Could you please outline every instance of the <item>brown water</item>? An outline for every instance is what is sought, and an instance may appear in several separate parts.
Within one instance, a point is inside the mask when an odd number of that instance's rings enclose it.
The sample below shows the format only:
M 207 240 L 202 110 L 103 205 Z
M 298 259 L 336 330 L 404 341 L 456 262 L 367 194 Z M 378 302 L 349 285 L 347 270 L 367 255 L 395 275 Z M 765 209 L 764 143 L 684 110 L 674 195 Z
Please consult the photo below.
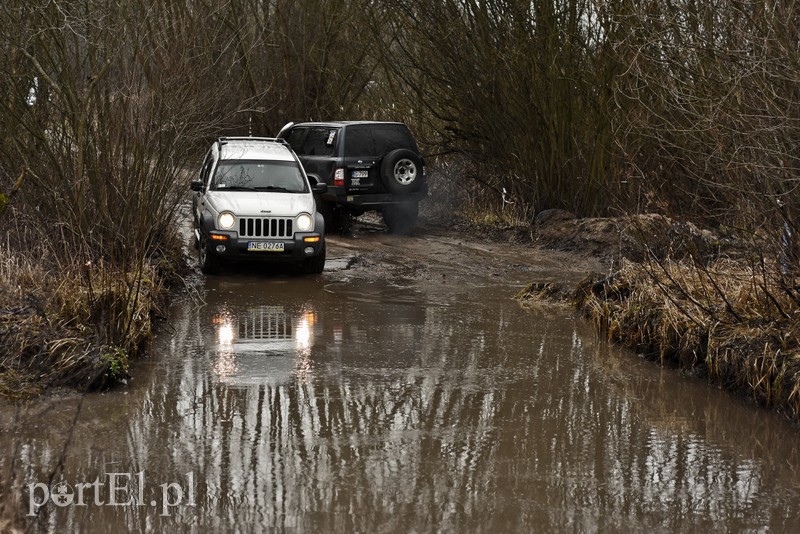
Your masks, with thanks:
M 497 285 L 400 287 L 385 283 L 265 277 L 239 273 L 205 280 L 202 303 L 186 299 L 175 304 L 149 358 L 137 365 L 129 388 L 101 395 L 51 400 L 15 416 L 9 407 L 0 412 L 3 473 L 12 469 L 23 485 L 12 492 L 27 511 L 31 501 L 51 500 L 38 513 L 40 530 L 102 532 L 426 532 L 651 531 L 662 532 L 752 531 L 789 532 L 800 526 L 800 459 L 797 431 L 780 418 L 701 383 L 610 348 L 565 308 L 544 306 L 526 311 L 510 298 L 515 290 Z M 54 484 L 61 479 L 68 484 L 57 507 Z M 64 474 L 48 480 L 62 458 Z

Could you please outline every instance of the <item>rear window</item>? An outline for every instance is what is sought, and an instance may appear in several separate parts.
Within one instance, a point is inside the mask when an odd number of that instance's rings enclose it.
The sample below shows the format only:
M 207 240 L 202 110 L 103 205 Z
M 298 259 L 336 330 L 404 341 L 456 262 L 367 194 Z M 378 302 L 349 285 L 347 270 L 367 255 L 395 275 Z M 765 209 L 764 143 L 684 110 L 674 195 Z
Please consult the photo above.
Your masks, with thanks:
M 349 157 L 363 156 L 368 157 L 375 157 L 382 156 L 396 149 L 407 149 L 418 152 L 416 144 L 407 127 L 401 124 L 388 124 L 386 125 L 367 125 L 351 126 L 347 128 L 345 136 L 345 154 Z

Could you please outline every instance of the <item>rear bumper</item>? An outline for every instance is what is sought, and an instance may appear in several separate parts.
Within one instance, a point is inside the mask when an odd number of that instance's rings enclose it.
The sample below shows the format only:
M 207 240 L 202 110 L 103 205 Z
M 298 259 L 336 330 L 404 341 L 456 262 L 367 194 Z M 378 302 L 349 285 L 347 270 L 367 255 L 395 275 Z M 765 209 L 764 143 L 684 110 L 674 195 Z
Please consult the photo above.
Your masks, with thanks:
M 320 197 L 323 200 L 330 202 L 335 202 L 346 207 L 363 210 L 367 210 L 378 209 L 386 205 L 401 204 L 412 202 L 416 203 L 426 198 L 428 192 L 428 188 L 427 184 L 423 184 L 419 190 L 409 194 L 399 195 L 387 193 L 369 194 L 364 194 L 353 192 L 347 192 L 346 187 L 342 186 L 328 186 L 328 192 Z

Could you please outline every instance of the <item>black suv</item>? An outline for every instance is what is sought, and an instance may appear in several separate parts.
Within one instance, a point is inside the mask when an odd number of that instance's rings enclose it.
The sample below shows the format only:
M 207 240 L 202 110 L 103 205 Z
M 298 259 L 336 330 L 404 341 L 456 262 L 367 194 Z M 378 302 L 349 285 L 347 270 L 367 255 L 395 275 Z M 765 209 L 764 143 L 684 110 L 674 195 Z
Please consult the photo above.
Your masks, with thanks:
M 340 226 L 336 219 L 344 211 L 356 216 L 371 210 L 380 211 L 391 233 L 409 234 L 415 227 L 418 213 L 418 204 L 428 192 L 423 161 L 413 136 L 405 124 L 393 122 L 336 121 L 323 122 L 289 123 L 281 129 L 277 137 L 287 141 L 299 158 L 310 178 L 315 177 L 328 185 L 328 192 L 321 196 L 320 208 L 330 227 Z

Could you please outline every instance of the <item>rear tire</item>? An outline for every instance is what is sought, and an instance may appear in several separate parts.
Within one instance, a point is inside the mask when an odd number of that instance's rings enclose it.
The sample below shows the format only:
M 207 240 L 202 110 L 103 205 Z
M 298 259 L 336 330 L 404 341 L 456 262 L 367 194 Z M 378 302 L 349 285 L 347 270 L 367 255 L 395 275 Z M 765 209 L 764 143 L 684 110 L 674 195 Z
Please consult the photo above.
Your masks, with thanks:
M 418 203 L 414 202 L 397 204 L 385 206 L 382 210 L 383 218 L 388 228 L 390 233 L 401 235 L 410 235 L 415 229 L 418 217 Z
M 208 275 L 214 275 L 220 272 L 222 264 L 222 259 L 208 252 L 207 247 L 207 238 L 201 234 L 198 250 L 198 261 L 201 272 Z

